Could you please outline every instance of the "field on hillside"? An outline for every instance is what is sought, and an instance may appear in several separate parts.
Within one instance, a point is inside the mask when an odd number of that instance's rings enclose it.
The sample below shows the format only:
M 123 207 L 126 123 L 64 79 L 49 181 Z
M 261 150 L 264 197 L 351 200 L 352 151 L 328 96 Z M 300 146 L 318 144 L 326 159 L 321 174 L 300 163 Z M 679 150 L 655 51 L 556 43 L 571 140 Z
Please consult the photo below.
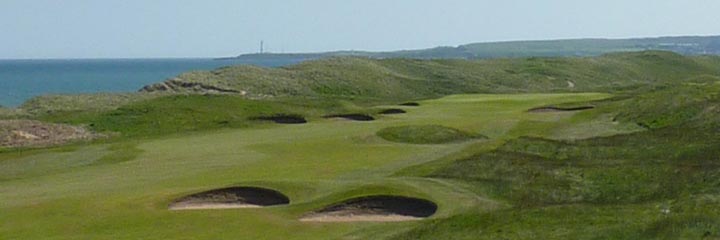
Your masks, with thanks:
M 649 51 L 611 54 L 589 58 L 539 58 L 483 60 L 479 61 L 341 58 L 324 59 L 281 68 L 241 66 L 186 73 L 162 83 L 146 86 L 141 93 L 40 96 L 15 109 L 0 108 L 0 239 L 482 239 L 720 239 L 720 106 L 720 58 L 713 56 L 686 56 L 665 52 Z
M 236 129 L 225 128 L 150 138 L 129 138 L 107 143 L 81 144 L 49 149 L 15 151 L 7 150 L 0 155 L 0 236 L 5 239 L 335 239 L 372 239 L 391 238 L 422 225 L 429 220 L 388 223 L 358 222 L 305 222 L 297 220 L 303 215 L 331 204 L 354 197 L 378 194 L 414 197 L 430 200 L 438 204 L 438 211 L 429 219 L 444 219 L 468 212 L 503 212 L 513 208 L 512 202 L 453 179 L 413 176 L 398 172 L 422 172 L 422 169 L 407 170 L 430 163 L 432 167 L 456 158 L 491 150 L 518 136 L 557 136 L 553 125 L 575 126 L 577 112 L 530 113 L 525 111 L 537 107 L 570 102 L 585 102 L 607 98 L 607 94 L 532 94 L 528 95 L 456 95 L 420 102 L 420 107 L 402 106 L 409 113 L 381 116 L 375 121 L 363 122 L 338 119 L 312 119 L 308 124 L 282 125 L 270 123 Z M 271 188 L 286 194 L 290 200 L 290 205 L 264 208 L 180 211 L 169 211 L 168 206 L 173 200 L 188 194 L 230 186 L 251 186 Z M 419 126 L 436 125 L 457 129 L 462 132 L 485 136 L 440 144 L 413 144 L 387 141 L 375 133 L 388 127 Z M 583 137 L 633 130 L 627 126 L 609 124 L 590 133 L 582 133 Z M 399 106 L 376 106 L 377 110 Z

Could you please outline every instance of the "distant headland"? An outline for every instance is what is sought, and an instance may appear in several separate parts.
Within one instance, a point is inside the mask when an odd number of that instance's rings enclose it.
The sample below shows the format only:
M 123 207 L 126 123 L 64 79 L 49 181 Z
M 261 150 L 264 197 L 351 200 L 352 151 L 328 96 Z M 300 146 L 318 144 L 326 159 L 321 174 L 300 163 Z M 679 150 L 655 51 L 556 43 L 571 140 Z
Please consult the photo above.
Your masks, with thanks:
M 455 47 L 445 46 L 426 49 L 381 52 L 359 51 L 341 51 L 310 53 L 271 53 L 265 52 L 259 53 L 243 54 L 235 57 L 217 58 L 217 60 L 226 60 L 291 59 L 299 61 L 318 59 L 328 57 L 349 56 L 375 58 L 403 58 L 426 59 L 479 59 L 529 57 L 552 57 L 575 56 L 579 57 L 594 56 L 615 52 L 641 51 L 654 50 L 670 51 L 685 55 L 720 55 L 720 36 L 674 36 L 672 37 L 613 39 L 590 38 L 578 39 L 523 41 L 487 42 L 466 44 Z

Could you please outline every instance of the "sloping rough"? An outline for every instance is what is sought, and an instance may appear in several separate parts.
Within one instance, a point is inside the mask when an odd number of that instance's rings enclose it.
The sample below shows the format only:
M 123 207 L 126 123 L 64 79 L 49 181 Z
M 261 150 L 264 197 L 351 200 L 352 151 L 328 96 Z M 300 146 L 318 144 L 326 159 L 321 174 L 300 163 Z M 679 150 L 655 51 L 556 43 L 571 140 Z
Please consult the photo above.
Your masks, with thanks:
M 689 57 L 669 52 L 645 51 L 644 52 L 618 53 L 589 58 L 524 58 L 498 59 L 485 61 L 394 59 L 376 59 L 353 57 L 342 57 L 313 60 L 294 65 L 277 68 L 268 68 L 243 65 L 224 67 L 209 71 L 196 71 L 184 73 L 163 83 L 148 86 L 140 90 L 176 93 L 236 93 L 252 98 L 269 98 L 282 96 L 337 97 L 396 100 L 400 102 L 412 99 L 429 99 L 452 94 L 473 93 L 533 93 L 554 92 L 562 89 L 575 92 L 621 91 L 643 85 L 651 85 L 675 82 L 680 79 L 685 79 L 702 75 L 717 75 L 714 60 L 703 57 Z M 568 89 L 568 79 L 575 85 Z
M 13 148 L 22 147 L 45 147 L 65 144 L 70 142 L 95 139 L 104 136 L 92 132 L 82 127 L 60 124 L 47 123 L 33 120 L 0 120 L 0 146 Z
M 201 93 L 205 93 L 220 94 L 224 93 L 233 94 L 238 94 L 245 95 L 247 92 L 240 91 L 233 89 L 223 88 L 216 86 L 205 84 L 198 82 L 191 82 L 185 81 L 179 78 L 173 78 L 163 82 L 144 86 L 139 92 L 180 92 Z

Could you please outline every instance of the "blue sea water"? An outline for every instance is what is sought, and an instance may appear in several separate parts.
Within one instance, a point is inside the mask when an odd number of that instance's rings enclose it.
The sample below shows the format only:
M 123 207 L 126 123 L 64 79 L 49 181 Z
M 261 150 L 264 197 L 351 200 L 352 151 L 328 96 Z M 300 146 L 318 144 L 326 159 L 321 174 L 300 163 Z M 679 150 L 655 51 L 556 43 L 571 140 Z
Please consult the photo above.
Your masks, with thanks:
M 92 60 L 0 60 L 0 106 L 15 107 L 35 96 L 50 94 L 95 93 L 100 92 L 134 92 L 148 84 L 163 81 L 184 72 L 195 70 L 209 70 L 224 66 L 246 64 L 269 67 L 277 67 L 297 63 L 301 60 L 278 60 L 274 59 L 258 60 L 224 60 L 202 59 L 94 59 Z

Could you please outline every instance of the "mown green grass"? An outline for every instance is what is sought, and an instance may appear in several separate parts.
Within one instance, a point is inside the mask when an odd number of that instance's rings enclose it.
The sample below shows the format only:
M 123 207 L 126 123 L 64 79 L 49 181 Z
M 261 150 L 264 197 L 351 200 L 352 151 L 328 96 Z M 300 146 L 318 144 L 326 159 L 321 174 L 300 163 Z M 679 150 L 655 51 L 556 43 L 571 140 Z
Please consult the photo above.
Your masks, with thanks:
M 449 144 L 413 145 L 389 142 L 375 135 L 378 130 L 394 126 L 439 124 L 468 132 L 481 133 L 503 141 L 517 124 L 525 119 L 556 121 L 572 117 L 542 116 L 525 113 L 527 109 L 543 105 L 598 100 L 609 96 L 605 94 L 530 94 L 526 95 L 462 95 L 421 102 L 421 107 L 407 108 L 408 114 L 387 116 L 372 122 L 335 121 L 317 118 L 304 125 L 282 125 L 264 124 L 246 128 L 206 128 L 211 121 L 171 121 L 163 115 L 179 114 L 180 110 L 151 108 L 181 101 L 199 102 L 185 105 L 193 113 L 219 101 L 224 109 L 242 109 L 253 104 L 227 96 L 186 96 L 154 99 L 125 109 L 153 109 L 145 113 L 119 109 L 112 112 L 119 115 L 97 115 L 68 120 L 80 122 L 90 119 L 131 119 L 117 125 L 120 133 L 131 133 L 132 123 L 139 129 L 134 137 L 114 142 L 89 145 L 66 150 L 67 159 L 84 162 L 75 168 L 56 169 L 54 159 L 61 159 L 64 155 L 29 149 L 21 153 L 2 152 L 2 164 L 13 164 L 14 173 L 17 177 L 0 182 L 0 235 L 12 239 L 75 239 L 82 238 L 119 239 L 158 238 L 181 239 L 326 239 L 349 238 L 369 239 L 388 238 L 424 225 L 424 221 L 397 223 L 307 223 L 296 220 L 303 214 L 343 199 L 371 194 L 397 194 L 427 198 L 438 203 L 440 210 L 434 218 L 440 220 L 470 211 L 486 213 L 508 208 L 507 200 L 481 192 L 466 183 L 451 180 L 398 176 L 396 172 L 410 167 L 473 153 L 468 147 L 480 145 L 495 146 L 493 142 L 481 140 Z M 246 185 L 270 187 L 286 193 L 291 199 L 291 205 L 261 209 L 215 210 L 178 212 L 168 211 L 167 206 L 173 199 L 187 194 L 232 185 Z M 138 138 L 148 125 L 143 125 L 145 114 L 150 118 L 168 119 L 169 130 L 181 125 L 204 130 L 168 135 L 160 132 L 152 138 Z M 215 119 L 214 111 L 207 110 L 207 115 L 193 114 L 200 119 Z M 36 175 L 40 161 L 50 170 Z M 284 104 L 266 103 L 285 111 Z M 307 107 L 322 112 L 333 108 Z M 86 164 L 81 158 L 72 156 L 88 156 Z M 155 115 L 152 111 L 167 111 Z M 263 112 L 252 108 L 251 113 Z
M 402 126 L 386 128 L 377 132 L 378 136 L 386 140 L 395 142 L 419 144 L 438 144 L 464 141 L 476 138 L 487 138 L 477 134 L 468 133 L 452 128 L 436 125 L 415 125 L 413 126 Z
M 260 125 L 265 122 L 252 119 L 256 117 L 289 114 L 303 116 L 309 118 L 318 118 L 324 114 L 349 109 L 361 108 L 351 103 L 340 100 L 314 99 L 293 99 L 289 100 L 279 99 L 262 101 L 248 99 L 241 96 L 227 95 L 175 95 L 155 98 L 128 104 L 113 110 L 105 111 L 59 111 L 52 113 L 39 115 L 38 118 L 45 121 L 87 126 L 96 131 L 120 133 L 123 137 L 154 136 L 226 128 L 244 128 L 254 125 Z
M 0 181 L 7 181 L 56 174 L 70 171 L 90 166 L 95 166 L 107 164 L 114 164 L 132 160 L 143 151 L 137 148 L 137 143 L 133 141 L 123 141 L 115 143 L 98 143 L 88 147 L 84 147 L 82 143 L 77 143 L 69 145 L 45 149 L 34 149 L 30 148 L 20 149 L 0 149 Z

